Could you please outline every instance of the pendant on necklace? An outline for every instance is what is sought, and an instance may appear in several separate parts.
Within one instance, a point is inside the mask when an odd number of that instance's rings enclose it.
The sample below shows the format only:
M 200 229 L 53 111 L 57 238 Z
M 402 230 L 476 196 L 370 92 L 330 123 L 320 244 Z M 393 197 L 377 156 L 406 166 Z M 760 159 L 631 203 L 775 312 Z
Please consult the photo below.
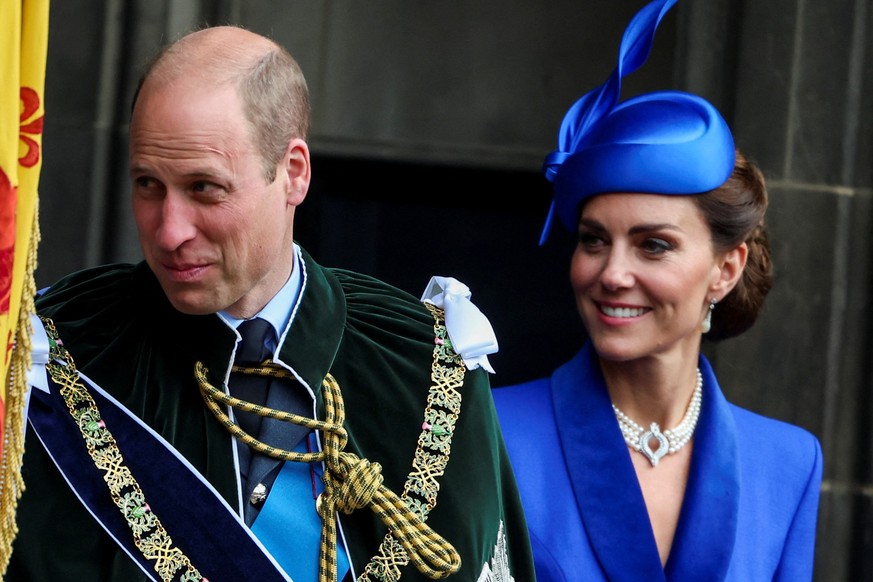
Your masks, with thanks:
M 649 430 L 643 433 L 640 437 L 638 450 L 644 454 L 648 459 L 653 467 L 658 465 L 659 461 L 667 454 L 669 445 L 666 436 L 661 432 L 658 423 L 652 423 Z M 656 440 L 658 444 L 657 449 L 653 450 L 650 444 L 652 440 Z
M 628 417 L 613 402 L 612 406 L 622 435 L 628 447 L 644 455 L 649 461 L 653 467 L 657 466 L 660 460 L 667 455 L 675 453 L 682 449 L 691 439 L 695 430 L 701 410 L 703 379 L 699 368 L 697 374 L 697 382 L 692 396 L 682 420 L 676 427 L 662 432 L 658 423 L 652 422 L 648 431 Z M 657 448 L 652 450 L 653 441 L 656 441 Z

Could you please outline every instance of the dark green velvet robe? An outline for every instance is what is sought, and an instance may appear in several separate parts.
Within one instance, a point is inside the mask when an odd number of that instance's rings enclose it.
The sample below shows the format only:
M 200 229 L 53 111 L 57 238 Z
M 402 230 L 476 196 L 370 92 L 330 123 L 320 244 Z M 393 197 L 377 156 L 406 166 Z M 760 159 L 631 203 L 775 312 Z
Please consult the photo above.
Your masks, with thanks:
M 37 301 L 38 313 L 51 318 L 80 371 L 100 385 L 177 449 L 234 508 L 239 507 L 238 475 L 233 462 L 232 437 L 206 408 L 193 375 L 195 362 L 203 361 L 217 386 L 226 375 L 237 337 L 217 316 L 188 316 L 173 310 L 146 264 L 112 265 L 79 272 L 62 279 Z M 321 381 L 329 371 L 339 383 L 344 401 L 349 442 L 346 449 L 381 465 L 385 485 L 400 495 L 411 468 L 429 387 L 434 345 L 433 316 L 415 297 L 370 277 L 348 271 L 322 268 L 303 252 L 305 283 L 299 306 L 278 356 L 315 390 L 321 411 Z M 461 413 L 456 425 L 449 462 L 440 482 L 439 497 L 426 522 L 458 549 L 463 566 L 450 580 L 475 581 L 494 557 L 500 523 L 504 529 L 511 572 L 517 582 L 534 580 L 526 526 L 492 402 L 487 374 L 480 369 L 466 372 Z M 79 502 L 29 428 L 22 471 L 26 489 L 17 509 L 18 532 L 6 577 L 11 581 L 128 581 L 145 579 L 142 573 L 99 526 Z M 341 518 L 357 575 L 375 554 L 387 530 L 371 510 L 362 509 Z M 426 580 L 411 564 L 402 569 L 402 581 Z

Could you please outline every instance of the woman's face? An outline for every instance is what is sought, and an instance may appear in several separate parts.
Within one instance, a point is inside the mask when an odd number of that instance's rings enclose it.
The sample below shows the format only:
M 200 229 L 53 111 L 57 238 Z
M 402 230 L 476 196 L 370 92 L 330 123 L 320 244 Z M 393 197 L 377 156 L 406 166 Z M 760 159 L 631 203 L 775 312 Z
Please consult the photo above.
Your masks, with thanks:
M 694 202 L 687 196 L 676 196 L 622 193 L 596 196 L 585 204 L 580 217 L 578 243 L 572 258 L 570 276 L 580 314 L 595 348 L 601 358 L 613 361 L 626 361 L 654 356 L 696 357 L 699 350 L 702 322 L 712 298 L 720 299 L 729 291 L 736 279 L 725 265 L 725 256 L 715 256 L 709 228 Z M 733 278 L 726 291 L 724 286 L 726 278 Z

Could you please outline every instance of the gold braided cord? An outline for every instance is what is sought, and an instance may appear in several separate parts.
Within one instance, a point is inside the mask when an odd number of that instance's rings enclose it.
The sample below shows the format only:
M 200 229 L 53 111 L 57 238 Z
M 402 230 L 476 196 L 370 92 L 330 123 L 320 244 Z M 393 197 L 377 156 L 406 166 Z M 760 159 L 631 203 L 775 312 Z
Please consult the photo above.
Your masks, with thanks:
M 300 453 L 273 447 L 256 439 L 246 432 L 222 409 L 221 404 L 246 412 L 254 413 L 264 417 L 301 425 L 313 430 L 332 431 L 341 431 L 345 440 L 345 430 L 340 426 L 271 408 L 254 404 L 231 396 L 211 384 L 208 378 L 208 371 L 200 361 L 195 364 L 195 376 L 207 407 L 233 436 L 260 453 L 280 460 L 302 462 L 321 462 L 324 457 L 324 452 Z M 265 362 L 257 366 L 233 366 L 234 372 L 278 378 L 293 378 L 287 371 L 272 364 Z
M 0 461 L 0 542 L 0 574 L 5 572 L 11 558 L 12 544 L 18 532 L 16 520 L 17 504 L 26 486 L 20 473 L 24 449 L 24 407 L 27 388 L 27 372 L 31 366 L 32 335 L 30 317 L 35 311 L 34 299 L 36 292 L 34 274 L 37 264 L 37 248 L 41 237 L 39 228 L 38 205 L 35 201 L 30 243 L 27 256 L 15 340 L 11 355 L 5 401 L 6 413 L 3 429 L 3 452 Z
M 347 514 L 353 510 L 368 505 L 384 522 L 391 536 L 398 540 L 409 556 L 418 571 L 433 579 L 442 579 L 458 571 L 460 567 L 460 557 L 454 548 L 447 541 L 425 524 L 425 519 L 416 513 L 396 494 L 382 484 L 381 467 L 350 453 L 342 452 L 345 442 L 344 434 L 341 442 L 339 434 L 325 433 L 325 450 L 328 454 L 326 466 L 337 465 L 342 467 L 341 472 L 325 471 L 325 490 L 319 512 L 324 523 L 330 523 L 334 527 L 337 507 Z M 326 415 L 331 415 L 330 405 L 336 403 L 338 409 L 337 420 L 344 418 L 339 387 L 329 374 L 324 383 Z M 378 476 L 378 484 L 374 479 L 358 481 L 359 476 Z M 343 480 L 343 474 L 351 477 Z
M 425 524 L 425 519 L 413 510 L 399 496 L 383 485 L 381 466 L 344 450 L 348 437 L 344 428 L 345 410 L 339 385 L 329 373 L 323 381 L 325 420 L 319 421 L 249 403 L 230 396 L 208 382 L 208 371 L 199 361 L 195 368 L 195 374 L 208 408 L 231 433 L 258 452 L 281 460 L 303 462 L 321 462 L 325 463 L 324 490 L 317 499 L 316 507 L 322 521 L 319 555 L 319 582 L 335 582 L 337 578 L 336 543 L 336 526 L 337 510 L 349 515 L 355 510 L 367 507 L 377 514 L 420 572 L 432 579 L 441 579 L 457 571 L 460 566 L 460 557 L 450 544 Z M 241 429 L 219 405 L 219 403 L 262 416 L 302 425 L 314 430 L 321 430 L 324 435 L 324 449 L 313 453 L 298 453 L 275 448 L 259 441 Z M 233 367 L 235 371 L 295 380 L 287 370 L 266 362 L 253 368 Z
M 49 339 L 50 349 L 50 359 L 47 369 L 52 378 L 60 387 L 60 393 L 81 433 L 88 452 L 97 468 L 103 472 L 103 479 L 107 485 L 112 499 L 122 514 L 133 535 L 134 543 L 146 559 L 154 562 L 154 570 L 163 581 L 197 582 L 204 579 L 182 550 L 174 546 L 173 541 L 156 515 L 152 512 L 138 483 L 127 466 L 114 438 L 103 421 L 95 402 L 80 378 L 71 356 L 65 348 L 51 319 L 42 318 Z

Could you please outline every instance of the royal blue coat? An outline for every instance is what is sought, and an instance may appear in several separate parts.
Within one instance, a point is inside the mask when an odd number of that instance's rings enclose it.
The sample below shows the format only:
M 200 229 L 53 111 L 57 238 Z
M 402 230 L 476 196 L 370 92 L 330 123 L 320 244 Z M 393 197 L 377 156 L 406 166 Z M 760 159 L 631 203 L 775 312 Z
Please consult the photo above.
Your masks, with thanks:
M 643 497 L 627 448 L 615 418 L 594 349 L 587 343 L 579 353 L 547 378 L 494 390 L 498 413 L 521 493 L 533 547 L 538 582 L 569 581 L 727 581 L 746 582 L 769 581 L 798 582 L 812 579 L 816 525 L 822 470 L 822 452 L 817 438 L 804 429 L 748 411 L 727 402 L 705 357 L 699 359 L 704 381 L 704 394 L 686 491 L 672 548 L 666 567 L 662 567 Z

